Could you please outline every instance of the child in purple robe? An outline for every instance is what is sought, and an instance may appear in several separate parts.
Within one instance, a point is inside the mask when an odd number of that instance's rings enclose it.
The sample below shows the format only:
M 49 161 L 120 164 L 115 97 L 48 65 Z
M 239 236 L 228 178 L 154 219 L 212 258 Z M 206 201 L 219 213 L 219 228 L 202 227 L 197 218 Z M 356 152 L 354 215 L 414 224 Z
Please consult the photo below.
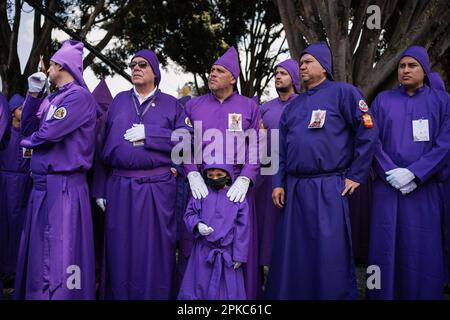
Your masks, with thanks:
M 187 228 L 195 236 L 194 244 L 178 296 L 179 300 L 243 300 L 247 298 L 245 290 L 243 274 L 241 264 L 247 262 L 248 248 L 250 239 L 249 234 L 248 221 L 249 211 L 247 201 L 241 203 L 230 201 L 226 195 L 233 179 L 232 167 L 228 165 L 214 165 L 205 165 L 203 173 L 209 192 L 206 198 L 200 199 L 191 198 L 184 216 L 184 220 Z

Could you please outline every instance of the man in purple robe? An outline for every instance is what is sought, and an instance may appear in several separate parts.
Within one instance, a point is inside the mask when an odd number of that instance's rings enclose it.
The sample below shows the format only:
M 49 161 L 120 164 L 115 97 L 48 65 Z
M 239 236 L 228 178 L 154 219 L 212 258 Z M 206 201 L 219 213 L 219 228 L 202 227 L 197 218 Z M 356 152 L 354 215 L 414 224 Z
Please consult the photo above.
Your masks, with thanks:
M 132 75 L 133 89 L 117 94 L 109 108 L 104 135 L 104 145 L 101 155 L 102 159 L 108 170 L 108 178 L 98 177 L 104 186 L 95 190 L 98 205 L 105 210 L 105 245 L 102 282 L 102 296 L 106 299 L 168 299 L 175 298 L 174 286 L 176 231 L 175 203 L 176 195 L 175 170 L 171 158 L 171 151 L 174 145 L 171 139 L 172 132 L 177 129 L 187 129 L 185 111 L 175 98 L 160 91 L 158 85 L 161 80 L 158 59 L 154 52 L 144 49 L 134 55 L 129 65 Z
M 209 132 L 213 137 L 202 139 L 202 145 L 197 149 L 204 153 L 211 152 L 216 163 L 224 163 L 233 164 L 233 174 L 237 177 L 227 193 L 231 201 L 242 202 L 247 199 L 249 206 L 249 224 L 250 242 L 247 262 L 243 266 L 246 294 L 248 299 L 256 299 L 260 289 L 260 279 L 258 269 L 258 247 L 256 213 L 254 204 L 253 191 L 251 185 L 255 183 L 259 168 L 257 156 L 257 138 L 260 122 L 260 111 L 256 102 L 237 93 L 236 84 L 239 77 L 240 70 L 237 50 L 232 47 L 225 52 L 212 66 L 208 82 L 210 93 L 191 99 L 186 105 L 187 120 L 193 126 L 196 133 Z M 200 163 L 205 163 L 203 159 L 198 159 L 199 154 L 195 153 L 196 145 L 194 151 L 196 163 L 189 164 L 185 166 L 192 194 L 196 200 L 205 197 L 208 193 L 206 186 L 200 173 L 201 169 Z M 189 238 L 182 237 L 180 263 L 187 258 L 190 252 L 191 244 Z M 246 134 L 253 137 L 255 141 L 243 138 Z
M 51 57 L 48 72 L 50 81 L 58 87 L 57 91 L 46 97 L 40 97 L 45 83 L 45 76 L 42 72 L 29 76 L 29 93 L 26 98 L 22 113 L 21 132 L 26 138 L 21 141 L 20 146 L 34 150 L 30 164 L 33 180 L 33 188 L 28 205 L 22 235 L 17 266 L 15 293 L 15 299 L 43 299 L 47 300 L 74 299 L 95 299 L 95 275 L 92 221 L 86 172 L 92 166 L 95 143 L 96 104 L 82 77 L 83 43 L 68 39 L 57 52 Z
M 2 268 L 5 281 L 7 287 L 13 286 L 21 232 L 25 215 L 28 199 L 32 185 L 32 180 L 30 174 L 30 166 L 31 150 L 20 147 L 20 142 L 23 138 L 20 133 L 20 123 L 24 98 L 18 94 L 14 94 L 10 100 L 9 105 L 9 111 L 12 115 L 12 124 L 10 127 L 9 139 L 2 140 L 0 144 L 0 190 L 3 190 L 0 194 L 0 230 L 1 236 L 0 245 L 0 249 L 3 253 L 3 264 Z
M 275 87 L 279 97 L 264 103 L 261 107 L 261 116 L 262 120 L 261 127 L 266 130 L 268 148 L 271 146 L 271 129 L 279 129 L 279 123 L 282 112 L 288 103 L 294 100 L 300 91 L 300 85 L 299 66 L 296 60 L 292 59 L 288 59 L 275 66 Z M 281 210 L 274 205 L 272 199 L 272 175 L 258 175 L 255 187 L 255 199 L 258 224 L 259 252 L 259 263 L 263 266 L 270 266 L 270 261 L 275 232 L 276 223 L 281 214 Z M 263 162 L 265 163 L 260 165 L 263 167 L 268 167 L 272 164 Z M 272 154 L 268 149 L 268 157 Z
M 103 254 L 104 228 L 104 224 L 105 216 L 103 211 L 96 203 L 95 190 L 102 187 L 98 185 L 101 184 L 104 178 L 94 180 L 94 173 L 98 169 L 102 169 L 103 167 L 101 163 L 101 152 L 103 145 L 103 129 L 106 122 L 108 110 L 112 102 L 113 98 L 105 80 L 103 78 L 92 92 L 93 97 L 97 103 L 96 140 L 96 144 L 93 167 L 89 171 L 87 175 L 90 188 L 92 213 L 93 219 L 94 241 L 95 252 L 96 274 L 96 283 L 99 284 L 101 280 L 101 270 Z M 106 175 L 106 171 L 101 171 L 105 175 Z
M 182 300 L 246 300 L 243 274 L 241 264 L 246 262 L 248 254 L 249 236 L 248 216 L 249 212 L 247 201 L 239 202 L 230 201 L 226 195 L 233 181 L 233 166 L 224 164 L 210 164 L 203 167 L 203 175 L 208 189 L 208 194 L 205 198 L 199 199 L 191 198 L 184 216 L 186 227 L 193 235 L 195 239 L 178 297 Z
M 398 65 L 398 79 L 401 85 L 395 89 L 384 91 L 377 95 L 371 108 L 380 129 L 374 164 L 377 176 L 373 188 L 373 202 L 369 254 L 369 264 L 379 267 L 380 284 L 375 284 L 367 291 L 368 299 L 443 299 L 444 275 L 442 220 L 442 197 L 439 191 L 438 174 L 442 169 L 449 151 L 450 139 L 449 99 L 446 93 L 429 86 L 430 63 L 426 49 L 420 46 L 411 46 L 402 53 Z
M 277 229 L 265 297 L 271 299 L 357 299 L 355 269 L 352 254 L 349 217 L 348 199 L 344 196 L 351 193 L 366 179 L 374 152 L 377 132 L 371 120 L 369 110 L 358 89 L 349 84 L 333 81 L 331 51 L 326 43 L 322 42 L 310 45 L 302 52 L 300 63 L 300 74 L 307 88 L 306 92 L 301 94 L 288 105 L 282 113 L 280 121 L 279 170 L 273 179 L 273 191 L 272 196 L 275 204 L 283 210 Z

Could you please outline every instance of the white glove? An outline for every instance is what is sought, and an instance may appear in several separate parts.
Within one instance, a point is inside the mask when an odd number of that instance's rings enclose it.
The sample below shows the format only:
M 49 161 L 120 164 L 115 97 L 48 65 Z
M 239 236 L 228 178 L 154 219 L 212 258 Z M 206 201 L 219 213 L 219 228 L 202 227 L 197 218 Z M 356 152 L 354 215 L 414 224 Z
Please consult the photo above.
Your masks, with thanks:
M 208 194 L 208 190 L 206 185 L 202 177 L 199 172 L 195 171 L 191 172 L 187 175 L 192 194 L 195 199 L 200 199 L 205 198 Z
M 234 262 L 233 265 L 234 270 L 238 269 L 241 265 L 243 263 L 239 262 Z
M 417 188 L 417 184 L 413 181 L 410 182 L 404 186 L 400 188 L 401 193 L 404 195 L 405 195 L 412 192 L 413 191 Z
M 388 176 L 386 179 L 393 187 L 399 189 L 407 184 L 412 181 L 415 177 L 413 173 L 409 170 L 405 168 L 398 168 L 385 172 Z
M 197 226 L 199 233 L 203 236 L 207 236 L 213 232 L 214 230 L 214 229 L 201 222 L 199 222 Z
M 103 212 L 106 210 L 106 199 L 102 198 L 97 198 L 96 201 L 97 205 L 101 208 Z
M 250 184 L 250 179 L 246 177 L 242 176 L 239 176 L 230 188 L 228 192 L 227 191 L 227 196 L 231 201 L 236 202 L 243 202 L 244 200 Z
M 128 129 L 124 135 L 124 138 L 129 141 L 132 142 L 140 141 L 145 139 L 145 128 L 143 124 L 133 124 L 133 126 L 129 129 Z
M 46 82 L 46 75 L 42 72 L 36 72 L 28 77 L 28 91 L 31 93 L 37 93 L 41 92 Z

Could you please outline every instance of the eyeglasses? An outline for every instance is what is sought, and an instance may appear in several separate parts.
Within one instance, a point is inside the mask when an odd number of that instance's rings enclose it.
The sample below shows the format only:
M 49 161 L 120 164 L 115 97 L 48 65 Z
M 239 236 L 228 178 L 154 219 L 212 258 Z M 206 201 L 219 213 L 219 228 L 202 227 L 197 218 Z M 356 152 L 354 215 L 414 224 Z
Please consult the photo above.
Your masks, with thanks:
M 144 61 L 140 61 L 138 62 L 132 62 L 128 64 L 129 68 L 132 69 L 133 69 L 137 64 L 140 69 L 144 69 L 149 65 L 148 62 Z

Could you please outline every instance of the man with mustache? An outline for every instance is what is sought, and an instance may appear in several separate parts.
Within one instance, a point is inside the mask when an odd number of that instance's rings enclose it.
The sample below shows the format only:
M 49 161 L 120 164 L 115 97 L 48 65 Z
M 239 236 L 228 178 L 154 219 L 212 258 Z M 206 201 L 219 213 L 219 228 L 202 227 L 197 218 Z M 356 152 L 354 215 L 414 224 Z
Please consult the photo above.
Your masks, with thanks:
M 250 152 L 257 156 L 257 141 L 252 142 L 248 139 L 241 139 L 241 144 L 234 148 L 227 143 L 227 135 L 242 137 L 249 132 L 255 133 L 255 138 L 259 129 L 260 119 L 260 111 L 255 101 L 238 93 L 237 86 L 240 70 L 237 50 L 232 46 L 218 59 L 212 65 L 208 81 L 209 93 L 192 99 L 186 103 L 186 112 L 192 126 L 201 125 L 203 130 L 216 129 L 223 139 L 222 153 L 214 149 L 214 163 L 221 164 L 227 163 L 233 165 L 234 173 L 237 177 L 227 193 L 227 197 L 234 202 L 243 202 L 245 198 L 249 203 L 249 224 L 250 242 L 247 262 L 243 266 L 243 270 L 247 299 L 256 299 L 260 288 L 260 281 L 258 273 L 258 250 L 256 216 L 252 187 L 254 183 L 259 169 L 259 165 L 256 157 L 251 161 Z M 185 166 L 192 194 L 195 199 L 204 198 L 208 193 L 206 186 L 200 173 L 203 165 L 191 164 Z M 181 241 L 182 253 L 182 259 L 186 259 L 190 252 L 190 242 L 187 238 Z M 205 150 L 213 141 L 203 141 L 201 151 Z M 244 156 L 244 163 L 239 163 L 238 156 Z M 246 151 L 239 154 L 239 150 Z M 215 147 L 217 143 L 214 139 Z
M 279 122 L 281 114 L 287 105 L 295 99 L 300 91 L 300 83 L 299 66 L 297 61 L 293 59 L 287 59 L 275 66 L 275 87 L 279 97 L 264 103 L 261 107 L 262 128 L 266 130 L 267 136 L 268 155 L 271 155 L 271 129 L 279 129 Z M 259 175 L 256 182 L 255 191 L 258 226 L 259 242 L 259 251 L 260 255 L 259 260 L 260 265 L 265 266 L 270 266 L 270 260 L 275 232 L 275 226 L 282 211 L 274 205 L 271 197 L 272 191 L 272 175 Z M 266 168 L 271 164 L 265 164 Z
M 366 179 L 372 159 L 377 135 L 367 106 L 358 89 L 347 83 L 335 82 L 333 77 L 331 51 L 325 42 L 312 44 L 303 51 L 300 58 L 300 75 L 307 88 L 306 92 L 301 94 L 284 109 L 280 121 L 280 164 L 278 173 L 273 179 L 273 200 L 276 206 L 283 209 L 276 233 L 272 261 L 268 277 L 267 294 L 268 299 L 357 299 L 355 269 L 351 248 L 348 199 L 344 196 L 351 194 Z

